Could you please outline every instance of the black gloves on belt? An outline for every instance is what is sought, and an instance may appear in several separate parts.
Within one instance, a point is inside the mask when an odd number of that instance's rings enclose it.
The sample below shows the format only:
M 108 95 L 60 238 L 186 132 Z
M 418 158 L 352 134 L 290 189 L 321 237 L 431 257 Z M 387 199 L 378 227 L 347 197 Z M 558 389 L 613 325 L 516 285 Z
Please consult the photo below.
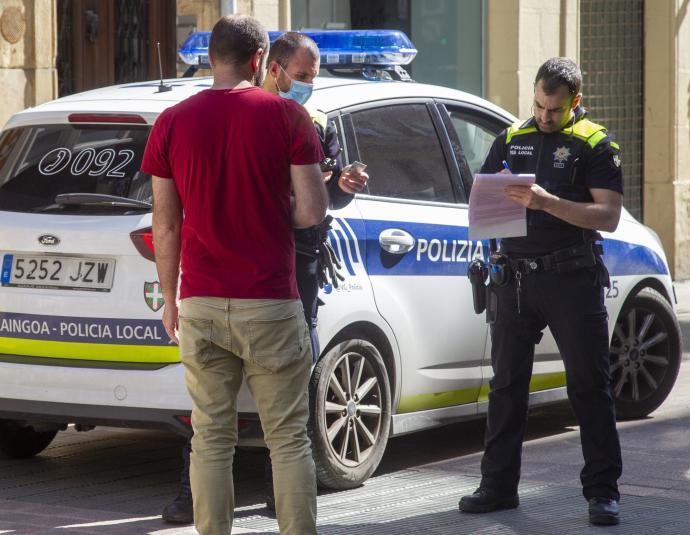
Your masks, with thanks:
M 339 272 L 341 265 L 332 247 L 328 241 L 328 232 L 331 228 L 332 216 L 327 215 L 322 223 L 308 229 L 299 229 L 295 231 L 296 245 L 297 253 L 317 259 L 318 265 L 318 270 L 317 275 L 320 288 L 329 283 L 338 289 L 339 281 L 344 281 L 344 276 Z

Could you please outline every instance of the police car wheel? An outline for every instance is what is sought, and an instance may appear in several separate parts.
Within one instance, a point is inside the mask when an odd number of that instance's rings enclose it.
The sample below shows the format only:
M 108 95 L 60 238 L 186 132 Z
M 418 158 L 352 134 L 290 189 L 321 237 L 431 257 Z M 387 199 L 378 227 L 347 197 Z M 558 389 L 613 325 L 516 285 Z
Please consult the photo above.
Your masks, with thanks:
M 390 386 L 384 361 L 376 347 L 366 340 L 354 339 L 342 342 L 335 346 L 318 361 L 314 369 L 310 386 L 310 416 L 309 429 L 319 484 L 323 487 L 334 489 L 347 489 L 357 487 L 366 481 L 378 466 L 383 455 L 389 435 L 391 416 Z
M 25 426 L 13 421 L 0 421 L 0 450 L 11 458 L 20 459 L 32 457 L 44 450 L 52 441 L 57 434 L 57 430 L 43 431 L 38 431 L 30 426 Z
M 621 419 L 643 418 L 658 408 L 668 395 L 676 380 L 682 356 L 680 328 L 672 307 L 662 295 L 650 289 L 645 289 L 627 301 L 622 309 L 616 323 L 610 349 L 611 378 L 612 392 L 615 398 L 617 417 Z

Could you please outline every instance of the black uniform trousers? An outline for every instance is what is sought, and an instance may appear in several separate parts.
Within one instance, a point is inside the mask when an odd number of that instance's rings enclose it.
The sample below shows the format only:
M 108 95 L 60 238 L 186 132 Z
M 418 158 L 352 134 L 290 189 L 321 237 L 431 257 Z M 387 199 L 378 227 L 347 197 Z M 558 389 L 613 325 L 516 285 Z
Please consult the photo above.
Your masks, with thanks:
M 600 497 L 619 500 L 617 481 L 623 471 L 619 440 L 616 428 L 614 403 L 610 387 L 608 326 L 602 286 L 598 283 L 596 273 L 589 269 L 580 269 L 562 275 L 554 271 L 542 271 L 522 276 L 519 310 L 515 278 L 505 287 L 489 286 L 498 299 L 497 314 L 491 326 L 493 378 L 490 383 L 489 404 L 485 441 L 485 451 L 481 464 L 482 488 L 491 488 L 501 493 L 512 494 L 516 492 L 520 476 L 522 444 L 527 421 L 529 386 L 532 373 L 535 345 L 547 325 L 554 336 L 565 365 L 568 397 L 580 426 L 582 450 L 585 464 L 580 476 L 585 498 Z
M 312 347 L 312 354 L 313 362 L 316 362 L 320 353 L 320 345 L 316 331 L 318 307 L 318 293 L 319 289 L 318 276 L 318 263 L 317 259 L 300 253 L 296 253 L 296 275 L 297 285 L 304 311 L 305 319 L 309 329 Z

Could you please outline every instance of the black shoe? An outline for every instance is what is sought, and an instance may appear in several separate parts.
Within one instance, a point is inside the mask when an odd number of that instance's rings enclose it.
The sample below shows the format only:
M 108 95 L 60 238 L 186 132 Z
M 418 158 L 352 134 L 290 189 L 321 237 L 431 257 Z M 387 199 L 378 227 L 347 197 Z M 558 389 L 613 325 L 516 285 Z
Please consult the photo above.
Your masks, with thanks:
M 191 492 L 187 492 L 183 489 L 180 493 L 177 498 L 165 507 L 162 514 L 162 518 L 166 523 L 181 524 L 190 524 L 194 522 L 192 497 Z
M 264 482 L 264 488 L 266 508 L 271 513 L 275 513 L 276 509 L 275 496 L 273 482 L 272 460 L 268 454 L 265 461 Z
M 275 513 L 276 509 L 275 498 L 272 492 L 271 493 L 267 492 L 265 498 L 266 507 L 270 512 Z
M 589 500 L 589 522 L 594 525 L 615 525 L 619 524 L 619 507 L 617 501 L 609 498 L 594 497 Z
M 498 510 L 513 509 L 519 507 L 519 498 L 517 493 L 513 494 L 502 494 L 490 489 L 479 488 L 473 494 L 462 497 L 459 503 L 459 511 L 469 513 L 486 513 Z
M 272 479 L 266 479 L 264 486 L 265 499 L 266 507 L 270 513 L 275 513 L 276 509 L 275 495 L 274 490 L 273 483 Z

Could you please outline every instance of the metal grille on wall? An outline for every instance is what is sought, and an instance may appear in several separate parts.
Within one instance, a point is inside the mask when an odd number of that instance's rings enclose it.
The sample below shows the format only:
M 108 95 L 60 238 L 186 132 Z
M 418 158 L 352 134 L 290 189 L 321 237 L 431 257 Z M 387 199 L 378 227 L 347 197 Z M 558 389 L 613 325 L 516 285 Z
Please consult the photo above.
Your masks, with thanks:
M 114 37 L 115 51 L 115 83 L 126 83 L 147 79 L 148 69 L 146 47 L 148 43 L 146 34 L 148 21 L 148 0 L 119 0 L 115 6 L 115 33 Z
M 73 5 L 70 1 L 60 0 L 57 5 L 58 41 L 57 45 L 58 51 L 56 59 L 57 74 L 58 80 L 58 96 L 64 96 L 74 93 L 73 80 L 72 63 L 70 53 L 73 46 L 73 42 L 72 11 Z
M 643 52 L 643 0 L 580 0 L 580 64 L 583 74 L 583 102 L 592 120 L 605 126 L 620 145 L 624 180 L 624 206 L 638 219 L 642 218 L 643 196 Z

